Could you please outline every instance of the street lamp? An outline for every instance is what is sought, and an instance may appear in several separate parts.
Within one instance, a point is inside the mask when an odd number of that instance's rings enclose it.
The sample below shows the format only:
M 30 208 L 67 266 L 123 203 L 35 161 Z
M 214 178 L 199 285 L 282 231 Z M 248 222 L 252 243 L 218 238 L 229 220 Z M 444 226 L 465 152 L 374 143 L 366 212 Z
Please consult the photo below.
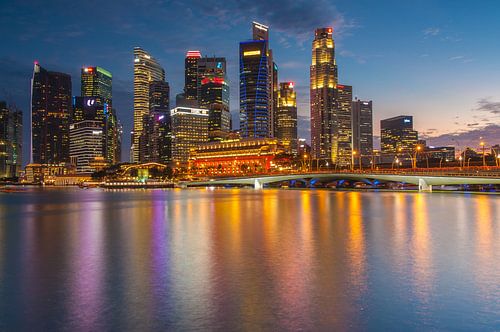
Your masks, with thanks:
M 354 165 L 355 157 L 357 153 L 357 151 L 355 150 L 352 151 L 351 166 L 351 170 L 354 171 Z
M 459 157 L 459 167 L 462 168 L 463 167 L 462 162 L 463 159 L 461 154 Z
M 482 141 L 481 140 L 480 145 L 482 148 L 482 155 L 483 163 L 483 167 L 486 166 L 485 153 L 485 143 L 486 142 Z
M 415 149 L 415 152 L 413 158 L 413 168 L 416 168 L 417 164 L 417 153 L 423 148 L 419 145 L 417 145 Z

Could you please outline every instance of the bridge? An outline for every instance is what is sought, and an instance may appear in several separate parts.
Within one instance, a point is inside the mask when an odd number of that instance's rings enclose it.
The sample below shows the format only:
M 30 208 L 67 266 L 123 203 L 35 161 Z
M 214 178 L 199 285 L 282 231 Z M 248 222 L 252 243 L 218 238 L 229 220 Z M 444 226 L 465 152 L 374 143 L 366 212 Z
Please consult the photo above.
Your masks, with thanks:
M 256 189 L 262 189 L 265 185 L 290 181 L 301 181 L 307 183 L 311 183 L 311 181 L 329 181 L 344 180 L 372 184 L 374 181 L 404 183 L 417 185 L 420 191 L 432 191 L 432 186 L 451 185 L 500 185 L 500 172 L 494 172 L 459 173 L 428 172 L 401 172 L 397 173 L 379 172 L 323 172 L 311 173 L 266 175 L 246 177 L 224 178 L 214 178 L 207 181 L 187 181 L 179 183 L 181 187 L 217 186 L 238 185 L 252 186 Z

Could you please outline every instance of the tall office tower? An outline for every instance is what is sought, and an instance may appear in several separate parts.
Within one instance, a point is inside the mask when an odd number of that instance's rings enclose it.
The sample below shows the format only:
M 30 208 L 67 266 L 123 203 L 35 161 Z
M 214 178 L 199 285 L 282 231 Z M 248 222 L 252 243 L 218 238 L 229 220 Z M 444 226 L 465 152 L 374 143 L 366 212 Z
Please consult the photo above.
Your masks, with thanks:
M 105 163 L 105 159 L 103 155 L 105 137 L 105 133 L 101 121 L 85 120 L 70 124 L 70 154 L 72 162 L 75 164 L 78 172 L 87 173 L 95 172 L 97 169 L 95 165 Z
M 361 162 L 364 164 L 369 164 L 373 151 L 373 122 L 372 101 L 364 101 L 356 99 L 352 104 L 352 125 L 353 139 L 352 137 L 353 148 L 361 157 Z
M 272 61 L 272 100 L 271 117 L 270 124 L 271 122 L 272 126 L 270 129 L 271 137 L 274 137 L 276 132 L 275 125 L 276 125 L 276 121 L 275 119 L 278 106 L 278 94 L 280 89 L 280 85 L 278 83 L 278 67 L 276 63 Z
M 154 81 L 150 83 L 149 93 L 150 95 L 150 109 L 149 114 L 144 117 L 144 129 L 140 145 L 141 160 L 145 162 L 152 162 L 167 163 L 171 161 L 171 128 L 170 111 L 169 107 L 170 103 L 170 90 L 168 82 L 162 81 Z
M 298 152 L 297 147 L 297 112 L 296 93 L 294 90 L 294 82 L 283 82 L 279 84 L 277 100 L 278 103 L 275 115 L 275 137 L 281 140 L 289 142 L 292 154 L 297 155 Z
M 335 90 L 335 96 L 332 131 L 333 133 L 332 148 L 332 161 L 333 163 L 343 167 L 351 165 L 352 161 L 352 86 L 337 84 L 337 88 Z
M 22 112 L 14 107 L 8 107 L 5 101 L 0 101 L 0 178 L 18 177 L 22 166 Z
M 108 71 L 100 67 L 83 67 L 81 70 L 81 97 L 93 97 L 97 98 L 97 102 L 101 104 L 105 104 L 112 105 L 112 74 Z
M 278 81 L 278 67 L 274 61 L 272 49 L 270 49 L 269 40 L 269 27 L 260 23 L 254 21 L 252 24 L 252 40 L 259 40 L 266 42 L 268 74 L 268 79 L 267 84 L 269 85 L 268 89 L 269 93 L 268 100 L 268 108 L 269 112 L 268 119 L 268 137 L 274 137 L 274 113 L 276 112 L 277 104 L 277 93 L 279 88 Z
M 75 97 L 74 102 L 75 102 L 72 123 L 84 120 L 101 121 L 104 132 L 102 136 L 103 140 L 103 156 L 108 164 L 114 164 L 119 162 L 121 158 L 121 154 L 118 139 L 118 125 L 117 121 L 116 110 L 112 108 L 112 74 L 103 68 L 99 67 L 83 67 L 81 70 L 81 97 Z M 81 116 L 82 107 L 85 114 Z
M 418 133 L 413 128 L 413 116 L 398 116 L 392 118 L 381 120 L 381 149 L 382 153 L 397 153 L 403 151 L 405 152 L 412 151 L 417 144 L 418 140 Z
M 172 132 L 172 160 L 176 166 L 185 166 L 189 159 L 190 149 L 196 148 L 199 144 L 208 142 L 208 120 L 209 114 L 208 110 L 204 109 L 177 107 L 171 110 Z
M 47 71 L 35 62 L 32 80 L 31 97 L 31 163 L 46 164 L 56 164 L 69 162 L 69 127 L 71 112 L 71 79 L 70 75 L 62 73 Z
M 226 58 L 206 57 L 198 60 L 198 98 L 200 108 L 204 108 L 209 110 L 209 140 L 212 141 L 222 140 L 226 138 L 231 130 L 231 117 L 229 107 L 229 86 L 226 77 Z
M 256 22 L 252 23 L 253 40 L 240 43 L 240 133 L 243 138 L 255 138 L 272 137 L 274 133 L 273 125 L 274 125 L 273 117 L 274 107 L 273 95 L 274 89 L 274 66 L 272 52 L 269 48 L 269 38 L 268 27 Z
M 201 57 L 200 51 L 188 51 L 185 58 L 185 80 L 184 95 L 185 99 L 190 100 L 197 100 L 198 88 L 198 61 Z
M 140 151 L 139 147 L 140 143 L 140 138 L 143 133 L 144 116 L 148 115 L 150 107 L 149 102 L 150 98 L 149 93 L 149 86 L 152 81 L 165 81 L 165 71 L 151 55 L 140 47 L 135 47 L 134 50 L 134 125 L 132 137 L 131 158 L 132 162 L 139 162 L 141 161 L 139 157 Z
M 313 158 L 333 160 L 332 147 L 334 136 L 335 90 L 337 86 L 338 78 L 337 67 L 335 59 L 335 46 L 332 36 L 333 28 L 320 28 L 315 30 L 315 37 L 312 46 L 312 63 L 310 69 L 310 98 L 311 120 L 311 151 Z

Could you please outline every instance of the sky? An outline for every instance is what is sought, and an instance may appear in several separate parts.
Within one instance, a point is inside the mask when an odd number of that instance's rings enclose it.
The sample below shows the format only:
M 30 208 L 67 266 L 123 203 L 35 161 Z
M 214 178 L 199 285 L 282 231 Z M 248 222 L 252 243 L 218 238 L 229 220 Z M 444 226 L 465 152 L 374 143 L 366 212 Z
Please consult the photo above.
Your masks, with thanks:
M 171 87 L 171 99 L 184 88 L 184 58 L 187 50 L 200 50 L 203 55 L 227 57 L 228 75 L 231 92 L 231 111 L 236 121 L 239 107 L 238 84 L 238 42 L 251 39 L 251 22 L 255 20 L 270 26 L 270 44 L 279 69 L 279 81 L 295 81 L 298 98 L 299 136 L 309 139 L 309 68 L 311 60 L 311 46 L 315 28 L 333 26 L 340 83 L 353 86 L 354 95 L 360 99 L 374 101 L 374 136 L 380 136 L 380 119 L 401 115 L 413 115 L 416 129 L 429 145 L 455 145 L 461 150 L 467 146 L 478 148 L 481 137 L 489 146 L 500 142 L 500 2 L 492 0 L 470 1 L 438 1 L 360 0 L 356 1 L 298 0 L 253 1 L 173 0 L 69 1 L 65 0 L 25 1 L 1 0 L 0 36 L 0 98 L 24 110 L 26 161 L 29 151 L 29 98 L 33 61 L 37 60 L 45 69 L 72 74 L 73 95 L 80 95 L 80 68 L 84 66 L 101 66 L 113 73 L 113 104 L 124 127 L 123 160 L 127 160 L 133 119 L 133 46 L 140 46 L 151 53 L 166 70 L 166 78 Z

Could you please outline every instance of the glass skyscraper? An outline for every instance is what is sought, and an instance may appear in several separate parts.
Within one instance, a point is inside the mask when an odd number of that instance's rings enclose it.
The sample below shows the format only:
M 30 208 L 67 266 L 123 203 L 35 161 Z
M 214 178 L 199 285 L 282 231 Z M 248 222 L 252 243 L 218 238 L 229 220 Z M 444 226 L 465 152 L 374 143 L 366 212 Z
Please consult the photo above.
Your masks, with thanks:
M 69 130 L 72 102 L 71 94 L 72 88 L 70 75 L 57 72 L 47 71 L 35 61 L 32 80 L 31 97 L 31 163 L 46 164 L 56 164 L 69 162 Z
M 132 162 L 140 162 L 140 138 L 143 133 L 144 116 L 149 115 L 150 105 L 149 106 L 150 99 L 149 90 L 151 81 L 165 81 L 165 71 L 156 60 L 146 51 L 139 47 L 135 47 L 134 50 L 134 125 L 132 137 L 131 158 Z
M 382 120 L 381 121 L 381 152 L 388 154 L 395 154 L 399 152 L 411 152 L 417 144 L 418 140 L 418 133 L 413 128 L 413 117 L 404 115 Z
M 273 115 L 275 103 L 273 97 L 275 91 L 274 82 L 277 81 L 277 67 L 274 66 L 272 51 L 269 47 L 269 34 L 268 27 L 257 22 L 253 22 L 252 27 L 252 40 L 240 43 L 240 133 L 243 138 L 257 138 L 272 137 L 274 133 L 273 124 Z M 276 74 L 276 80 L 273 78 Z
M 226 138 L 231 129 L 231 117 L 229 107 L 229 87 L 226 76 L 226 59 L 217 57 L 206 57 L 198 60 L 198 99 L 200 108 L 205 108 L 209 110 L 209 139 L 212 141 L 222 140 Z
M 361 157 L 362 164 L 368 164 L 371 159 L 373 152 L 373 118 L 372 101 L 364 101 L 356 99 L 352 104 L 352 113 L 353 148 Z
M 0 178 L 10 178 L 19 176 L 21 170 L 22 164 L 22 112 L 14 107 L 7 106 L 6 102 L 0 100 Z
M 312 46 L 312 63 L 310 69 L 310 100 L 311 122 L 311 151 L 313 158 L 333 160 L 335 152 L 332 149 L 334 134 L 335 90 L 337 86 L 338 78 L 337 66 L 335 59 L 335 45 L 332 37 L 333 29 L 329 27 L 316 29 L 315 36 Z
M 294 82 L 283 82 L 279 84 L 279 88 L 277 96 L 277 108 L 274 119 L 275 121 L 274 127 L 275 131 L 275 138 L 289 142 L 292 154 L 297 155 L 297 112 L 296 93 L 294 89 Z

